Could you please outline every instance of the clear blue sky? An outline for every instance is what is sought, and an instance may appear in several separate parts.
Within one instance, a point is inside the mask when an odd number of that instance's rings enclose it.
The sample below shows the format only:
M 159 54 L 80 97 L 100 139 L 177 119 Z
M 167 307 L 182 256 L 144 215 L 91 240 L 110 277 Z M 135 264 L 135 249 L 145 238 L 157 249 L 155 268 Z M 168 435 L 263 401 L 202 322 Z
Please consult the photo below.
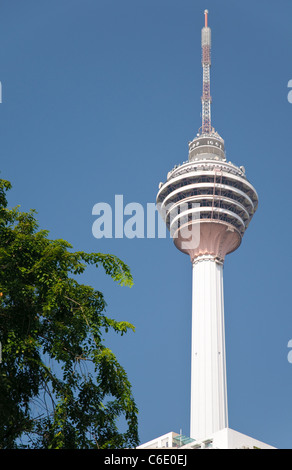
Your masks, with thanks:
M 84 280 L 105 293 L 109 316 L 132 322 L 137 331 L 121 338 L 109 335 L 109 343 L 127 371 L 139 409 L 140 438 L 142 443 L 169 431 L 189 433 L 191 289 L 191 265 L 188 257 L 177 251 L 170 239 L 95 239 L 92 234 L 92 206 L 99 201 L 113 204 L 115 194 L 123 194 L 125 204 L 155 202 L 159 181 L 165 181 L 167 172 L 175 165 L 188 159 L 188 143 L 200 128 L 201 67 L 200 32 L 203 25 L 203 10 L 209 8 L 209 23 L 212 29 L 212 67 L 211 71 L 212 123 L 225 140 L 228 161 L 245 166 L 248 178 L 259 192 L 259 207 L 244 237 L 242 246 L 226 259 L 224 273 L 229 423 L 230 427 L 280 448 L 292 448 L 292 365 L 287 361 L 288 343 L 292 336 L 291 285 L 291 193 L 292 179 L 291 150 L 292 104 L 288 102 L 288 82 L 292 77 L 292 3 L 284 0 L 273 2 L 198 0 L 0 0 L 0 80 L 2 84 L 2 102 L 0 106 L 0 168 L 2 177 L 13 182 L 8 205 L 20 204 L 23 210 L 36 208 L 41 227 L 50 230 L 50 238 L 65 238 L 78 250 L 108 252 L 121 257 L 131 268 L 135 283 L 131 289 L 116 286 L 99 271 L 89 270 Z

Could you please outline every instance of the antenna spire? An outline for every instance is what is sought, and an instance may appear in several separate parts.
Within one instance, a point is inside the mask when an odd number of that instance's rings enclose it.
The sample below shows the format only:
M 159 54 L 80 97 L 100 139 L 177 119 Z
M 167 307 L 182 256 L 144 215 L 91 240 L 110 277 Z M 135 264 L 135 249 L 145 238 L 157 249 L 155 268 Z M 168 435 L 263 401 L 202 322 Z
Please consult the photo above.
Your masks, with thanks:
M 202 29 L 201 37 L 202 55 L 203 81 L 202 106 L 202 134 L 209 134 L 212 132 L 211 121 L 211 107 L 210 84 L 210 77 L 211 55 L 211 30 L 208 26 L 208 10 L 204 10 L 205 20 L 205 25 Z
M 209 13 L 207 9 L 204 11 L 205 17 L 205 27 L 208 27 L 208 13 Z

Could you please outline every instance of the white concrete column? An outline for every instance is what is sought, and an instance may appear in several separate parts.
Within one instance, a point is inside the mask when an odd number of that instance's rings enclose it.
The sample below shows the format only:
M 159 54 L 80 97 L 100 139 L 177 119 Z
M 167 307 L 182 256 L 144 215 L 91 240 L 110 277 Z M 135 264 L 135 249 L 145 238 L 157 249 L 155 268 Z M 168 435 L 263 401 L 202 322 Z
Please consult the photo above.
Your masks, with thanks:
M 227 394 L 226 371 L 225 342 L 223 283 L 223 262 L 218 261 L 212 255 L 204 255 L 196 258 L 193 262 L 192 307 L 192 336 L 191 379 L 191 404 L 190 437 L 196 439 L 203 439 L 228 426 Z

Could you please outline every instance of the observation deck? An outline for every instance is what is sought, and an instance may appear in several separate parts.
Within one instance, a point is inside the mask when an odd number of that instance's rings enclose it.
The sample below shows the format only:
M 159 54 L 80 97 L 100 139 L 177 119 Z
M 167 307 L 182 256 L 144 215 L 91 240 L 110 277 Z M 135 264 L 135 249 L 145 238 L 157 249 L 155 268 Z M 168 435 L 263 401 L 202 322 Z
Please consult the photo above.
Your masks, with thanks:
M 237 249 L 258 205 L 258 197 L 254 188 L 247 180 L 244 169 L 226 161 L 224 144 L 224 140 L 214 130 L 209 134 L 198 134 L 196 138 L 189 143 L 189 159 L 169 172 L 165 183 L 160 183 L 156 202 L 158 209 L 168 228 L 177 248 L 191 256 L 192 261 L 198 256 L 208 254 L 212 255 L 223 261 L 225 255 Z

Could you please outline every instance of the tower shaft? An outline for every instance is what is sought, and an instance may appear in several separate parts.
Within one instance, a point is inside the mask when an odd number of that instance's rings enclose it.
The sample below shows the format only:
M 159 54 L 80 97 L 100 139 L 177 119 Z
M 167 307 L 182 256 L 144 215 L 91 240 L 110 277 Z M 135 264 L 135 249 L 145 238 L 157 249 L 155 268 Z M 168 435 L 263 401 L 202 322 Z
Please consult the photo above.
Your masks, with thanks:
M 193 260 L 192 303 L 192 345 L 191 368 L 191 404 L 190 427 L 190 437 L 196 439 L 203 438 L 228 426 L 226 371 L 224 315 L 223 282 L 223 263 L 209 255 L 203 255 Z

